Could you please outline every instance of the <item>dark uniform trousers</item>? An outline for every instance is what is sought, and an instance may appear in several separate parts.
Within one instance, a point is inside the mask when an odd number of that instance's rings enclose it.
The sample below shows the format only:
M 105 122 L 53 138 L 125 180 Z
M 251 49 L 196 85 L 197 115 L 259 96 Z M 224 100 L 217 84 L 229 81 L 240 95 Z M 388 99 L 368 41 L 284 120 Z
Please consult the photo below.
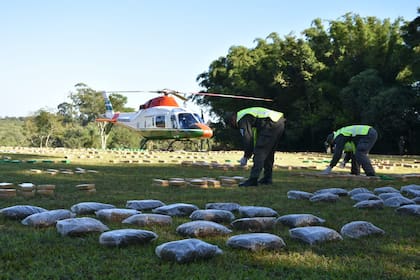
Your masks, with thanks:
M 377 132 L 374 128 L 370 128 L 367 135 L 363 136 L 360 137 L 356 145 L 356 150 L 355 155 L 357 163 L 362 167 L 365 172 L 365 174 L 369 176 L 373 176 L 375 175 L 375 171 L 368 156 L 367 155 L 374 145 L 378 137 Z
M 280 139 L 283 134 L 285 125 L 285 119 L 283 118 L 274 123 L 270 118 L 265 118 L 263 119 L 258 119 L 256 127 L 257 129 L 257 138 L 254 149 L 253 166 L 250 175 L 250 179 L 258 179 L 258 178 L 263 168 L 264 170 L 264 176 L 263 178 L 272 180 L 272 175 L 274 160 L 274 156 Z

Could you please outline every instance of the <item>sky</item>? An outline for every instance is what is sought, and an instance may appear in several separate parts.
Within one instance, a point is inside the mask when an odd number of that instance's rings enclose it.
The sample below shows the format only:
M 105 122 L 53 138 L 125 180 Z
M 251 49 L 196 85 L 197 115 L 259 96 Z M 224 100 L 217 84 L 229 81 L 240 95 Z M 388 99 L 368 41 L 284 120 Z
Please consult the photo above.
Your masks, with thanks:
M 328 26 L 328 20 L 339 20 L 345 14 L 350 12 L 364 17 L 373 16 L 381 20 L 388 19 L 392 21 L 400 17 L 409 22 L 418 16 L 417 9 L 420 5 L 418 0 L 393 1 L 389 0 L 296 0 L 292 1 L 278 0 L 35 0 L 0 0 L 0 117 L 18 117 L 32 115 L 41 109 L 55 112 L 58 104 L 69 101 L 69 96 L 77 83 L 84 83 L 94 90 L 157 90 L 168 88 L 185 92 L 195 92 L 201 89 L 196 79 L 199 74 L 206 72 L 213 61 L 228 54 L 230 46 L 256 47 L 255 39 L 265 38 L 274 31 L 281 37 L 291 34 L 299 37 L 304 29 L 309 28 L 314 19 L 319 18 L 327 22 L 323 26 Z M 135 108 L 156 95 L 149 93 L 137 94 L 126 94 L 129 107 Z

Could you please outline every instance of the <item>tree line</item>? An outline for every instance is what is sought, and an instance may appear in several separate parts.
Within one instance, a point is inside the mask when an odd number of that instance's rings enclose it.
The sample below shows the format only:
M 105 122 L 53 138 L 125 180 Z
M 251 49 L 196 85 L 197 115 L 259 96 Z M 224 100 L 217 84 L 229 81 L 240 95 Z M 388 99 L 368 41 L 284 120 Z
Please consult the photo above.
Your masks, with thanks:
M 252 48 L 241 46 L 232 46 L 227 55 L 212 62 L 208 70 L 198 76 L 197 81 L 210 92 L 219 92 L 271 98 L 273 102 L 242 101 L 201 97 L 196 98 L 197 102 L 210 107 L 212 113 L 220 118 L 220 123 L 216 126 L 219 133 L 215 133 L 217 140 L 234 146 L 238 145 L 238 137 L 223 128 L 223 115 L 228 111 L 236 111 L 249 106 L 261 106 L 283 112 L 287 120 L 283 149 L 297 151 L 311 151 L 322 150 L 326 135 L 343 126 L 355 124 L 368 124 L 373 126 L 379 131 L 379 139 L 372 152 L 388 154 L 398 152 L 398 142 L 402 135 L 406 140 L 408 153 L 420 153 L 419 146 L 416 142 L 420 135 L 420 95 L 419 91 L 420 65 L 420 16 L 407 23 L 400 18 L 392 22 L 388 19 L 380 20 L 374 17 L 363 17 L 349 13 L 338 19 L 326 22 L 316 18 L 310 27 L 304 30 L 301 38 L 290 34 L 282 38 L 276 33 L 270 34 L 266 39 L 255 39 L 256 46 Z
M 227 128 L 223 117 L 229 112 L 236 111 L 249 106 L 261 106 L 283 112 L 287 118 L 286 132 L 280 149 L 288 151 L 323 151 L 325 136 L 339 127 L 354 124 L 370 124 L 379 131 L 378 141 L 373 150 L 374 153 L 392 154 L 398 152 L 398 144 L 401 137 L 406 140 L 408 153 L 419 154 L 420 150 L 416 141 L 420 134 L 420 16 L 409 22 L 400 18 L 392 22 L 388 19 L 382 20 L 372 17 L 361 17 L 356 14 L 348 13 L 337 20 L 327 21 L 315 19 L 310 27 L 304 30 L 301 37 L 291 34 L 281 37 L 276 33 L 269 34 L 265 39 L 257 38 L 254 47 L 232 46 L 226 55 L 214 60 L 206 71 L 197 76 L 197 83 L 208 92 L 271 98 L 274 102 L 266 102 L 220 98 L 205 96 L 193 96 L 194 102 L 209 109 L 209 113 L 213 116 L 214 137 L 211 141 L 214 149 L 240 149 L 239 132 Z M 107 134 L 107 127 L 94 120 L 106 111 L 101 93 L 80 82 L 70 94 L 70 101 L 59 104 L 56 112 L 41 110 L 31 117 L 2 120 L 0 126 L 12 128 L 0 132 L 0 145 L 15 145 L 48 147 L 52 146 L 75 148 L 89 147 L 104 148 L 136 148 L 140 145 L 138 135 L 124 128 L 115 127 Z M 127 112 L 135 110 L 126 106 L 127 98 L 119 94 L 111 94 L 110 99 L 116 111 Z M 157 143 L 154 147 L 159 149 L 162 143 Z

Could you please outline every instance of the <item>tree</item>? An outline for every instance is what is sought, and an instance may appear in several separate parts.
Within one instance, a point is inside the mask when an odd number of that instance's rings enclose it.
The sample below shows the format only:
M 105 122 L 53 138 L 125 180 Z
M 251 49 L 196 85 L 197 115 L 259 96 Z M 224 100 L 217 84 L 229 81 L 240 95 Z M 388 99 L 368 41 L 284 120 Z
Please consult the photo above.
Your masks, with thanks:
M 61 128 L 60 120 L 58 116 L 52 113 L 48 112 L 44 110 L 39 110 L 36 115 L 28 118 L 25 122 L 25 130 L 26 136 L 32 144 L 40 147 L 41 148 L 45 147 L 48 148 L 57 135 Z
M 64 115 L 69 115 L 69 110 L 75 108 L 77 118 L 82 126 L 86 126 L 90 123 L 94 122 L 97 118 L 105 113 L 104 99 L 101 91 L 96 91 L 90 88 L 84 83 L 75 84 L 76 92 L 70 94 L 70 97 L 73 102 L 73 106 L 67 106 L 63 104 L 62 108 Z M 127 97 L 113 92 L 109 97 L 115 111 L 129 112 L 134 109 L 124 107 L 127 102 Z M 96 122 L 99 133 L 98 132 L 101 142 L 101 148 L 104 149 L 106 148 L 110 130 L 112 123 Z

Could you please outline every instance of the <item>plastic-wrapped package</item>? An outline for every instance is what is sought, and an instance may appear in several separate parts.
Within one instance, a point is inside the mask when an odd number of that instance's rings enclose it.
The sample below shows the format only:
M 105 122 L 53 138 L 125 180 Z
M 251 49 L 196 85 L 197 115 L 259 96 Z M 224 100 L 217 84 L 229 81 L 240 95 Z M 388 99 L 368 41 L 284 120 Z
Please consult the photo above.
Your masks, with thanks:
M 396 208 L 405 205 L 415 204 L 416 203 L 412 200 L 402 196 L 401 197 L 395 196 L 397 197 L 391 197 L 387 199 L 384 201 L 384 205 L 388 207 L 394 207 Z
M 389 198 L 394 197 L 402 197 L 404 196 L 400 193 L 397 193 L 393 192 L 395 193 L 382 193 L 377 196 L 384 201 Z
M 241 206 L 239 209 L 239 215 L 244 218 L 249 217 L 247 218 L 254 217 L 273 217 L 278 216 L 278 213 L 274 210 L 272 208 L 259 206 Z
M 212 221 L 218 223 L 229 223 L 235 219 L 235 217 L 232 212 L 225 210 L 211 209 L 207 209 L 205 210 L 196 210 L 188 217 L 192 220 L 203 220 Z
M 172 217 L 167 215 L 157 214 L 151 214 L 147 213 L 145 214 L 136 214 L 131 216 L 127 218 L 122 221 L 123 224 L 130 224 L 139 226 L 143 227 L 144 226 L 153 226 L 157 225 L 160 226 L 168 226 L 172 225 Z
M 279 250 L 286 246 L 286 245 L 282 238 L 276 235 L 268 233 L 250 233 L 246 234 L 242 234 L 233 236 L 228 239 L 226 243 L 229 247 L 236 248 L 247 249 L 252 251 L 271 250 Z
M 178 263 L 187 263 L 192 262 L 196 260 L 205 259 L 211 258 L 218 255 L 223 254 L 223 252 L 218 246 L 207 243 L 198 239 L 185 239 L 183 240 L 167 242 L 156 247 L 155 252 L 158 257 L 164 260 L 170 261 L 174 261 Z
M 412 191 L 420 191 L 420 185 L 412 184 L 410 185 L 406 185 L 401 187 L 400 189 L 401 193 L 409 194 Z
M 28 216 L 20 222 L 24 225 L 36 227 L 43 227 L 54 226 L 57 222 L 57 221 L 65 219 L 72 218 L 76 216 L 74 213 L 69 210 L 65 209 L 56 209 L 34 214 Z
M 71 211 L 79 215 L 84 215 L 95 214 L 95 212 L 104 209 L 109 209 L 116 208 L 114 205 L 97 202 L 80 202 L 70 207 Z
M 110 229 L 100 221 L 96 219 L 89 217 L 81 217 L 79 218 L 72 218 L 61 220 L 57 222 L 56 227 L 57 231 L 63 236 L 81 236 L 89 233 L 104 232 Z
M 339 233 L 332 229 L 321 226 L 310 226 L 306 227 L 299 227 L 291 229 L 289 231 L 291 237 L 302 241 L 311 245 L 317 243 L 321 243 L 329 241 L 339 241 L 343 240 L 342 236 Z
M 325 189 L 321 189 L 314 192 L 314 195 L 329 193 L 331 193 L 340 196 L 346 196 L 348 195 L 348 191 L 342 188 L 327 188 Z
M 374 193 L 377 194 L 386 193 L 390 193 L 394 192 L 395 193 L 399 193 L 399 190 L 398 190 L 391 186 L 386 186 L 384 187 L 379 187 L 374 189 Z
M 151 231 L 136 229 L 120 229 L 116 230 L 108 231 L 102 233 L 99 238 L 99 244 L 112 247 L 118 247 L 132 245 L 140 244 L 140 245 L 148 243 L 158 238 L 157 234 Z
M 276 219 L 275 217 L 254 217 L 252 218 L 243 218 L 234 220 L 231 224 L 232 227 L 237 230 L 243 230 L 251 232 L 263 232 L 271 230 L 274 228 Z
M 105 209 L 99 210 L 95 212 L 96 216 L 100 219 L 111 222 L 121 222 L 125 219 L 133 215 L 140 214 L 141 214 L 141 212 L 137 210 L 131 209 L 117 208 L 114 208 L 110 209 Z
M 162 214 L 172 216 L 188 216 L 194 211 L 199 209 L 198 207 L 192 204 L 182 203 L 176 203 L 168 205 L 167 205 L 156 208 L 152 210 L 152 212 L 158 214 Z
M 316 226 L 325 223 L 325 220 L 311 214 L 288 214 L 290 215 L 286 215 L 279 217 L 276 221 L 276 223 L 281 223 L 281 224 L 291 228 L 307 226 Z
M 351 196 L 362 193 L 373 193 L 373 192 L 366 188 L 362 187 L 357 187 L 359 188 L 355 188 L 348 192 L 348 195 Z
M 378 196 L 372 193 L 367 193 L 367 192 L 365 193 L 361 193 L 355 194 L 350 197 L 351 199 L 360 202 L 360 201 L 371 200 L 378 200 L 382 199 Z
M 138 210 L 142 211 L 145 210 L 149 210 L 160 207 L 165 205 L 162 201 L 158 200 L 154 200 L 150 199 L 151 200 L 128 200 L 126 203 L 126 208 Z
M 238 210 L 240 206 L 238 203 L 226 202 L 215 202 L 213 203 L 207 203 L 205 206 L 206 209 L 213 209 L 230 211 L 230 212 L 234 211 L 238 211 Z
M 385 231 L 377 227 L 371 223 L 366 221 L 354 221 L 346 224 L 342 227 L 340 232 L 343 237 L 347 237 L 351 238 L 356 239 L 366 236 L 373 235 L 381 235 L 385 234 Z
M 384 206 L 384 202 L 381 200 L 365 200 L 359 202 L 352 206 L 359 209 L 382 209 Z
M 398 214 L 403 214 L 416 216 L 420 216 L 420 205 L 414 204 L 416 205 L 412 204 L 414 205 L 405 205 L 400 207 L 395 210 Z
M 30 215 L 47 211 L 48 210 L 40 207 L 28 205 L 14 205 L 16 206 L 12 206 L 0 209 L 0 214 L 7 218 L 20 220 L 25 218 Z
M 295 190 L 291 190 L 287 192 L 287 196 L 289 199 L 293 199 L 300 200 L 300 199 L 305 200 L 309 200 L 313 195 L 313 193 L 302 191 Z
M 309 200 L 312 202 L 336 202 L 339 198 L 339 196 L 338 195 L 331 193 L 328 192 L 324 193 L 314 194 Z
M 226 235 L 231 233 L 232 231 L 226 227 L 220 224 L 214 222 L 201 220 L 199 221 L 194 221 L 185 223 L 178 226 L 176 230 L 177 233 L 185 237 L 204 237 L 211 236 Z

